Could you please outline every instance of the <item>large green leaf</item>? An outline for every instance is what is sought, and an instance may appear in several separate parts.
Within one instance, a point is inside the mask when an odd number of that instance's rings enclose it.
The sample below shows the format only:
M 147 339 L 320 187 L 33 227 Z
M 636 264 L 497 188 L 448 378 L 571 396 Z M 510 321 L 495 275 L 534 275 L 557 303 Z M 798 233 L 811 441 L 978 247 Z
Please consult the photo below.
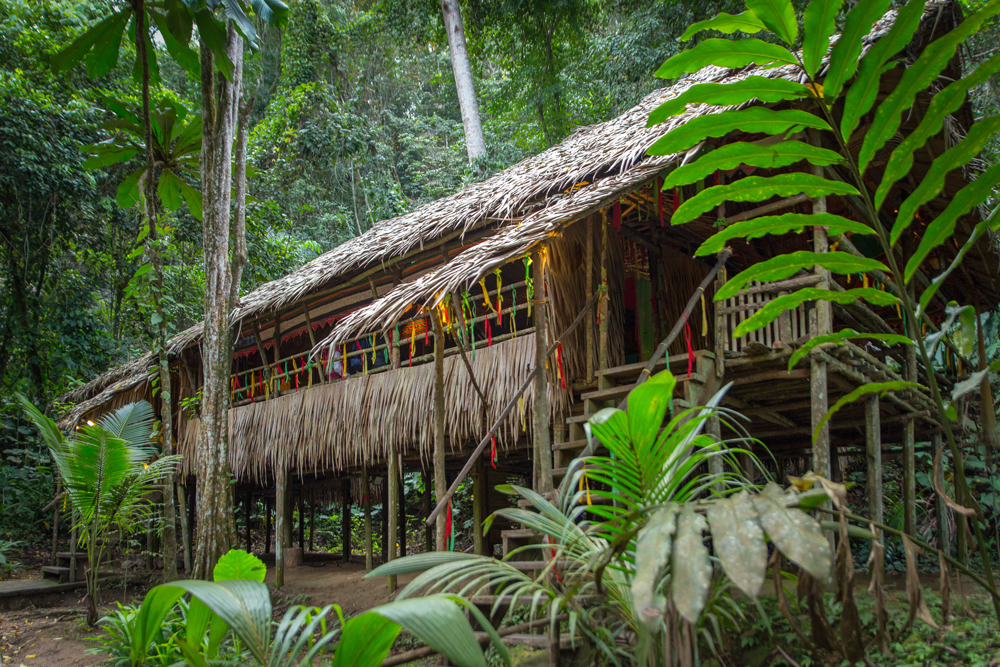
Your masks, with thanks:
M 741 110 L 734 110 L 700 116 L 688 121 L 655 142 L 647 152 L 651 155 L 672 155 L 688 149 L 709 137 L 721 137 L 733 131 L 739 131 L 750 133 L 781 134 L 798 127 L 808 127 L 822 129 L 829 129 L 829 125 L 817 116 L 801 110 L 782 110 L 778 111 L 759 106 Z
M 964 139 L 935 159 L 924 178 L 913 192 L 900 206 L 890 234 L 890 242 L 893 246 L 910 225 L 919 207 L 936 197 L 944 187 L 946 176 L 953 170 L 961 168 L 978 155 L 986 144 L 991 141 L 1000 129 L 1000 116 L 993 116 L 973 124 Z
M 800 213 L 787 213 L 776 216 L 764 216 L 743 221 L 727 226 L 704 242 L 696 252 L 696 256 L 714 255 L 721 251 L 729 240 L 736 238 L 756 239 L 769 234 L 778 235 L 790 233 L 801 233 L 804 229 L 819 226 L 826 227 L 830 236 L 847 233 L 868 235 L 874 234 L 875 230 L 863 223 L 829 213 L 804 214 Z
M 934 96 L 926 111 L 920 124 L 892 153 L 886 166 L 875 197 L 875 208 L 881 207 L 894 184 L 909 172 L 913 164 L 913 153 L 940 131 L 947 115 L 955 111 L 965 102 L 968 90 L 985 82 L 1000 70 L 1000 55 L 996 55 L 976 69 L 972 74 L 952 83 Z
M 807 87 L 797 82 L 782 78 L 772 78 L 760 76 L 751 76 L 733 83 L 723 84 L 711 82 L 697 84 L 689 88 L 676 97 L 665 102 L 650 113 L 647 125 L 652 126 L 660 123 L 668 118 L 683 113 L 688 105 L 700 105 L 731 106 L 745 103 L 756 99 L 766 103 L 803 98 L 811 94 Z
M 898 11 L 897 16 L 888 34 L 877 40 L 862 60 L 858 69 L 857 77 L 847 92 L 841 124 L 841 129 L 843 137 L 850 137 L 863 116 L 870 110 L 876 98 L 882 73 L 893 66 L 889 61 L 909 44 L 921 20 L 926 0 L 911 0 Z
M 801 270 L 810 270 L 815 266 L 820 266 L 834 273 L 843 274 L 851 274 L 876 270 L 886 271 L 887 267 L 879 260 L 863 257 L 840 251 L 821 253 L 809 251 L 796 251 L 791 253 L 783 254 L 753 265 L 730 279 L 717 292 L 714 299 L 718 301 L 736 296 L 749 281 L 772 282 L 792 277 Z
M 190 214 L 198 220 L 202 220 L 202 193 L 186 183 L 185 181 L 178 179 L 180 186 L 180 192 L 188 206 Z
M 831 568 L 831 549 L 818 522 L 801 510 L 788 506 L 788 499 L 779 486 L 773 482 L 769 482 L 761 493 L 753 502 L 757 512 L 760 524 L 771 541 L 784 555 L 797 564 L 816 579 L 824 582 L 829 577 Z
M 767 65 L 774 63 L 783 64 L 796 64 L 795 57 L 785 48 L 753 38 L 737 40 L 717 39 L 708 39 L 692 48 L 672 56 L 656 72 L 657 78 L 674 79 L 686 73 L 696 72 L 708 65 L 733 68 L 743 68 L 750 64 Z
M 286 24 L 289 10 L 288 6 L 280 0 L 251 0 L 251 4 L 255 15 L 266 24 L 279 28 L 282 28 Z
M 677 39 L 682 42 L 687 41 L 697 33 L 707 30 L 715 30 L 727 34 L 731 34 L 738 31 L 751 34 L 764 30 L 764 23 L 751 11 L 747 10 L 740 14 L 734 15 L 722 12 L 710 19 L 693 24 Z
M 841 345 L 848 340 L 867 339 L 881 341 L 890 345 L 908 345 L 913 342 L 905 335 L 893 334 L 880 334 L 863 332 L 859 333 L 849 328 L 837 332 L 815 336 L 811 338 L 794 352 L 788 363 L 788 369 L 790 370 L 815 347 L 831 343 Z
M 399 625 L 385 616 L 370 611 L 346 622 L 331 667 L 379 667 L 394 643 L 401 629 Z
M 441 551 L 432 551 L 405 557 L 387 562 L 365 575 L 365 578 L 376 578 L 425 571 L 443 564 L 452 563 L 458 561 L 466 561 L 478 559 L 479 556 L 459 552 Z
M 817 424 L 813 433 L 813 441 L 815 441 L 820 430 L 841 408 L 860 399 L 874 394 L 883 395 L 889 391 L 900 391 L 906 389 L 918 389 L 922 386 L 917 383 L 901 381 L 891 381 L 887 382 L 878 382 L 865 384 L 838 399 Z
M 231 549 L 219 559 L 213 570 L 213 577 L 214 581 L 238 580 L 264 581 L 266 574 L 266 568 L 261 560 L 251 553 L 238 549 Z
M 132 633 L 130 647 L 130 657 L 132 665 L 141 665 L 146 659 L 150 645 L 156 637 L 160 636 L 162 623 L 167 614 L 171 611 L 178 600 L 186 592 L 183 588 L 161 585 L 151 589 L 146 595 L 136 617 Z
M 836 18 L 843 0 L 812 0 L 806 7 L 803 18 L 804 35 L 802 49 L 802 58 L 805 69 L 810 77 L 814 77 L 818 71 L 829 49 L 829 41 L 836 28 Z
M 633 389 L 629 394 L 627 400 L 627 411 L 629 432 L 633 446 L 640 452 L 646 450 L 656 439 L 668 410 L 672 403 L 676 380 L 669 370 L 664 370 Z
M 122 36 L 131 13 L 131 9 L 125 9 L 114 15 L 115 20 L 104 34 L 98 40 L 86 58 L 86 64 L 87 76 L 93 80 L 104 76 L 114 68 L 118 60 Z
M 790 46 L 794 46 L 798 35 L 798 21 L 790 0 L 746 0 L 746 6 L 764 23 L 767 28 Z M 815 0 L 809 4 L 816 4 Z
M 905 266 L 905 280 L 909 282 L 929 253 L 952 238 L 959 218 L 965 215 L 975 207 L 980 205 L 992 198 L 994 190 L 1000 182 L 1000 165 L 995 164 L 978 176 L 976 180 L 962 188 L 951 200 L 945 210 L 929 223 L 921 236 L 920 243 L 917 249 Z
M 120 17 L 118 12 L 104 19 L 86 31 L 66 48 L 51 57 L 51 64 L 55 72 L 66 71 L 84 58 L 84 57 L 98 41 L 106 38 L 111 40 L 111 35 Z
M 177 210 L 182 202 L 181 181 L 171 170 L 164 170 L 160 175 L 157 189 L 157 193 L 165 209 L 172 212 Z
M 170 28 L 168 16 L 154 11 L 153 17 L 169 54 L 183 69 L 193 75 L 197 75 L 200 70 L 200 60 L 198 54 L 188 46 L 187 42 L 181 42 Z
M 151 440 L 155 415 L 152 407 L 149 402 L 142 400 L 124 406 L 103 416 L 99 421 L 99 425 L 113 435 L 139 447 L 146 447 L 152 444 Z
M 817 288 L 805 288 L 789 294 L 780 296 L 769 302 L 761 308 L 751 317 L 740 324 L 731 335 L 735 339 L 761 328 L 773 321 L 785 311 L 793 309 L 808 301 L 822 300 L 840 304 L 851 303 L 859 299 L 863 299 L 874 305 L 885 306 L 896 305 L 899 300 L 891 294 L 870 287 L 850 289 L 842 292 Z
M 143 167 L 129 175 L 118 185 L 116 201 L 123 208 L 128 208 L 138 203 L 139 199 L 138 181 L 145 173 L 146 169 L 144 165 Z
M 931 300 L 951 273 L 960 265 L 966 255 L 978 242 L 987 230 L 997 231 L 997 226 L 1000 221 L 998 214 L 1000 208 L 996 208 L 986 220 L 976 225 L 974 229 L 946 270 L 942 272 L 933 278 L 930 285 L 922 293 L 920 299 L 920 306 L 919 310 L 925 312 Z
M 811 174 L 794 172 L 765 177 L 751 176 L 729 184 L 710 187 L 698 193 L 686 201 L 676 210 L 671 218 L 671 224 L 684 224 L 715 208 L 720 204 L 727 201 L 742 202 L 754 202 L 765 201 L 773 197 L 787 197 L 800 194 L 805 194 L 813 198 L 834 194 L 839 195 L 855 195 L 859 193 L 855 187 L 842 181 L 835 181 Z
M 857 68 L 863 44 L 863 40 L 871 30 L 874 23 L 884 15 L 890 4 L 889 0 L 868 0 L 857 3 L 847 16 L 843 30 L 831 54 L 828 70 L 823 82 L 824 90 L 824 97 L 832 102 L 838 97 L 844 84 L 853 76 Z
M 127 162 L 137 155 L 143 152 L 140 148 L 132 146 L 127 146 L 109 145 L 104 143 L 80 148 L 92 153 L 91 157 L 87 158 L 81 165 L 86 169 L 100 169 L 114 164 Z
M 990 0 L 982 8 L 926 47 L 914 63 L 906 68 L 899 82 L 876 110 L 871 131 L 867 133 L 858 158 L 859 169 L 863 172 L 877 151 L 882 148 L 897 131 L 902 117 L 911 107 L 917 94 L 926 89 L 949 63 L 957 47 L 969 37 L 977 32 L 982 24 L 1000 10 L 1000 0 Z M 861 3 L 858 7 L 863 7 L 866 3 Z
M 667 176 L 662 187 L 666 190 L 677 186 L 698 182 L 718 171 L 728 171 L 744 165 L 768 169 L 786 166 L 805 160 L 812 164 L 823 166 L 843 162 L 843 158 L 837 152 L 802 142 L 789 140 L 766 146 L 749 142 L 733 142 L 706 153 L 691 163 L 678 167 Z
M 708 527 L 704 518 L 695 512 L 690 504 L 685 504 L 678 517 L 676 535 L 671 562 L 671 590 L 673 602 L 681 616 L 690 622 L 696 624 L 707 601 L 712 571 L 708 550 L 704 543 L 703 533 Z
M 635 550 L 635 572 L 631 586 L 632 598 L 638 621 L 650 631 L 655 632 L 662 624 L 666 606 L 666 599 L 659 586 L 661 575 L 669 561 L 671 553 L 671 542 L 676 528 L 677 504 L 671 503 L 665 507 L 654 512 L 638 534 Z
M 757 513 L 750 496 L 745 489 L 737 494 L 708 505 L 707 518 L 711 529 L 713 549 L 727 575 L 743 592 L 752 597 L 757 597 L 764 582 L 768 556 L 763 532 L 758 522 Z
M 377 614 L 397 624 L 412 634 L 420 641 L 448 657 L 449 661 L 460 667 L 486 667 L 486 661 L 482 650 L 467 619 L 458 605 L 445 596 L 430 596 L 399 601 L 373 608 L 370 613 Z
M 194 13 L 194 19 L 198 29 L 200 38 L 213 54 L 215 66 L 227 79 L 231 81 L 234 67 L 227 54 L 228 39 L 225 28 L 208 9 L 203 9 Z

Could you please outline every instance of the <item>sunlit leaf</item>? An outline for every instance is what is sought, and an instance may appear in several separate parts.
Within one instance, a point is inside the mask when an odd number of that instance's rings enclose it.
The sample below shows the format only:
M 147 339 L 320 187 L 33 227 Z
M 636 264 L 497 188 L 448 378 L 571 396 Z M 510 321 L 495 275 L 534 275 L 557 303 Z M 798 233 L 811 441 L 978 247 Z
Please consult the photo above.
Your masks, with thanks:
M 829 577 L 831 568 L 831 549 L 817 521 L 799 509 L 787 506 L 787 497 L 776 483 L 769 482 L 761 493 L 753 501 L 762 527 L 773 544 L 788 558 L 797 564 L 816 579 L 824 581 Z
M 704 543 L 703 533 L 708 527 L 704 518 L 695 512 L 690 505 L 685 505 L 678 517 L 676 535 L 671 562 L 671 591 L 673 603 L 682 617 L 692 623 L 697 623 L 707 601 L 712 570 L 708 550 Z
M 746 6 L 764 23 L 767 28 L 790 46 L 795 44 L 798 34 L 798 21 L 790 0 L 746 0 Z M 815 0 L 810 4 L 815 4 Z
M 825 253 L 818 253 L 810 251 L 798 251 L 790 253 L 783 254 L 753 265 L 730 279 L 724 286 L 717 291 L 714 298 L 718 301 L 732 297 L 741 291 L 749 281 L 772 282 L 789 278 L 801 270 L 820 266 L 832 272 L 840 274 L 851 274 L 876 270 L 884 271 L 887 267 L 878 260 L 837 251 Z
M 684 74 L 695 72 L 708 65 L 733 68 L 741 68 L 751 64 L 764 65 L 773 63 L 788 64 L 796 64 L 794 56 L 785 48 L 753 38 L 737 40 L 717 39 L 708 39 L 691 48 L 673 56 L 664 63 L 656 73 L 657 78 L 674 79 Z
M 901 381 L 890 381 L 869 383 L 861 386 L 841 397 L 835 403 L 816 425 L 813 434 L 813 442 L 817 437 L 819 432 L 826 423 L 843 407 L 860 399 L 874 394 L 883 395 L 889 391 L 901 391 L 905 389 L 918 389 L 922 386 L 917 383 Z
M 829 41 L 836 28 L 836 18 L 843 0 L 812 0 L 806 7 L 803 18 L 804 34 L 802 48 L 802 57 L 806 72 L 811 76 L 815 76 L 819 69 L 821 64 L 829 49 Z
M 741 110 L 733 110 L 715 114 L 710 114 L 693 118 L 656 141 L 647 151 L 651 155 L 672 155 L 688 149 L 709 137 L 721 137 L 733 131 L 752 133 L 781 134 L 799 126 L 823 129 L 829 129 L 829 125 L 825 121 L 810 113 L 799 110 L 774 110 L 759 106 Z
M 717 207 L 724 202 L 756 202 L 765 201 L 773 197 L 788 197 L 801 194 L 814 198 L 833 194 L 838 195 L 859 194 L 855 187 L 842 181 L 835 181 L 811 174 L 793 172 L 771 176 L 751 176 L 730 184 L 715 186 L 703 190 L 687 200 L 676 210 L 671 218 L 671 224 L 684 224 Z
M 379 615 L 401 626 L 423 643 L 446 655 L 450 661 L 459 667 L 486 667 L 485 657 L 469 623 L 458 605 L 444 596 L 429 596 L 418 598 L 413 598 L 375 607 L 369 613 Z M 350 621 L 343 634 L 346 640 L 350 629 Z
M 214 581 L 240 580 L 264 581 L 266 574 L 266 569 L 262 561 L 254 555 L 239 549 L 231 549 L 219 559 L 213 570 L 213 577 Z
M 179 207 L 182 200 L 180 184 L 180 179 L 171 171 L 165 169 L 160 175 L 157 187 L 157 193 L 165 209 L 169 211 L 176 211 Z
M 813 349 L 818 346 L 833 343 L 840 345 L 849 340 L 865 339 L 881 341 L 889 345 L 908 345 L 912 343 L 911 339 L 906 336 L 897 334 L 860 333 L 849 328 L 836 332 L 812 337 L 794 352 L 788 363 L 788 369 L 790 370 Z
M 988 368 L 971 374 L 970 377 L 955 384 L 952 390 L 951 397 L 952 401 L 957 401 L 964 396 L 975 391 L 978 391 L 984 378 L 988 377 L 991 369 Z
M 994 189 L 1000 182 L 1000 165 L 995 164 L 955 194 L 944 211 L 931 220 L 921 235 L 919 247 L 906 263 L 904 275 L 908 283 L 931 251 L 949 241 L 953 237 L 958 219 L 970 212 L 973 208 L 982 204 L 992 198 Z
M 346 622 L 331 667 L 379 667 L 395 642 L 401 629 L 399 625 L 386 617 L 369 611 Z
M 628 396 L 627 411 L 629 433 L 632 444 L 640 452 L 644 451 L 656 438 L 672 402 L 676 380 L 669 370 L 664 370 L 633 389 Z
M 710 19 L 698 22 L 688 27 L 678 40 L 683 42 L 691 39 L 695 34 L 707 30 L 715 30 L 727 34 L 731 34 L 738 31 L 751 34 L 764 30 L 764 24 L 751 11 L 747 10 L 740 14 L 734 15 L 722 12 Z
M 917 94 L 928 88 L 952 59 L 956 48 L 970 36 L 976 33 L 981 25 L 1000 10 L 1000 0 L 989 0 L 981 9 L 965 19 L 949 31 L 926 47 L 914 63 L 906 68 L 899 82 L 876 110 L 871 130 L 867 133 L 858 158 L 859 169 L 863 172 L 877 151 L 882 148 L 897 131 L 902 117 L 911 107 Z M 854 12 L 860 9 L 872 3 L 859 3 Z
M 732 106 L 755 100 L 763 102 L 774 102 L 802 98 L 810 95 L 809 89 L 801 83 L 782 78 L 771 78 L 759 76 L 751 76 L 732 83 L 724 84 L 709 82 L 693 85 L 678 96 L 665 102 L 651 112 L 646 125 L 651 126 L 661 123 L 667 118 L 684 113 L 688 105 L 699 105 Z
M 875 234 L 875 230 L 863 223 L 829 213 L 787 213 L 776 216 L 763 216 L 735 223 L 724 228 L 705 241 L 696 252 L 696 256 L 714 255 L 722 250 L 728 241 L 737 238 L 754 239 L 769 235 L 781 235 L 791 233 L 800 233 L 804 230 L 816 226 L 827 227 L 828 234 L 832 236 L 845 233 L 868 235 Z
M 978 155 L 986 144 L 991 141 L 1000 129 L 1000 116 L 993 116 L 974 123 L 969 129 L 965 137 L 956 145 L 948 149 L 934 161 L 923 179 L 914 191 L 900 206 L 890 234 L 890 242 L 893 246 L 910 225 L 920 206 L 928 202 L 938 195 L 944 187 L 946 176 L 953 170 L 961 168 Z
M 885 13 L 889 6 L 889 0 L 868 0 L 856 4 L 848 14 L 840 37 L 832 51 L 827 73 L 823 81 L 825 97 L 829 100 L 835 100 L 840 94 L 842 86 L 853 76 L 857 68 L 863 44 L 863 40 L 871 30 L 873 26 Z
M 833 151 L 798 141 L 783 141 L 772 145 L 766 146 L 749 142 L 733 142 L 706 153 L 693 162 L 679 167 L 670 173 L 664 181 L 663 188 L 667 189 L 677 186 L 698 182 L 718 171 L 729 171 L 744 165 L 769 169 L 786 166 L 805 160 L 812 164 L 823 166 L 844 162 L 843 157 Z
M 844 291 L 839 291 L 816 288 L 804 288 L 788 294 L 780 296 L 770 301 L 737 327 L 732 334 L 733 339 L 740 337 L 765 326 L 779 317 L 784 311 L 793 309 L 808 301 L 821 300 L 841 304 L 851 303 L 859 299 L 863 299 L 874 305 L 885 306 L 895 305 L 899 302 L 898 298 L 887 292 L 883 292 L 874 288 L 857 288 Z

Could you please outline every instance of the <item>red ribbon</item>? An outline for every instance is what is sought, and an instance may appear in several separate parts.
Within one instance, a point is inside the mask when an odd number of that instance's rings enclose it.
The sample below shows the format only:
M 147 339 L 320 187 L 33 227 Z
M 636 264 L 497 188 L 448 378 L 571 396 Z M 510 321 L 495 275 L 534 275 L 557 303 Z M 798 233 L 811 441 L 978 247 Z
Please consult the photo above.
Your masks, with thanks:
M 431 325 L 429 316 L 425 319 L 425 345 L 429 344 L 428 343 L 429 338 L 429 330 Z
M 492 467 L 496 470 L 496 464 L 498 459 L 496 445 L 496 437 L 497 436 L 493 435 L 491 441 L 492 439 L 491 452 L 491 459 Z
M 443 550 L 452 550 L 453 545 L 451 544 L 452 538 L 453 522 L 451 498 L 449 496 L 445 528 Z
M 690 326 L 687 316 L 685 315 L 685 321 L 684 332 L 688 358 L 688 366 L 687 377 L 690 378 L 695 358 L 695 357 L 692 345 L 692 338 Z
M 559 343 L 556 351 L 557 357 L 558 373 L 561 384 L 562 389 L 567 389 L 563 367 L 562 356 L 562 345 L 563 344 Z
M 487 347 L 490 347 L 492 342 L 492 335 L 490 322 L 488 316 L 484 320 L 485 329 L 487 337 Z

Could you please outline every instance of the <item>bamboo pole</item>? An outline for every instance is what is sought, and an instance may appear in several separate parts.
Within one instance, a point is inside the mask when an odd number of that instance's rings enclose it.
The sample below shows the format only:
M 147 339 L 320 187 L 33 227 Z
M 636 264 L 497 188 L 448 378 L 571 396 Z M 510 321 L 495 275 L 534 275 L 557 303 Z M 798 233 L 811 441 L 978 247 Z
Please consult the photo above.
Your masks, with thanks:
M 477 462 L 476 469 L 473 475 L 473 529 L 474 551 L 476 555 L 484 555 L 483 529 L 482 524 L 484 518 L 482 512 L 482 496 L 484 492 L 482 458 Z
M 447 501 L 446 496 L 447 483 L 445 465 L 445 427 L 444 346 L 445 341 L 441 324 L 436 313 L 432 313 L 431 318 L 435 334 L 434 343 L 435 376 L 434 389 L 434 438 L 433 463 L 435 495 L 439 508 Z M 443 550 L 445 546 L 445 517 L 436 511 L 436 532 L 434 549 Z
M 904 424 L 903 435 L 903 469 L 904 487 L 903 491 L 904 511 L 904 531 L 909 535 L 916 535 L 916 516 L 915 445 L 915 420 L 909 420 Z M 915 346 L 909 344 L 905 349 L 906 367 L 905 377 L 908 381 L 918 382 Z
M 342 559 L 344 563 L 349 563 L 352 552 L 352 524 L 351 501 L 351 488 L 350 479 L 344 479 L 341 483 L 342 487 L 341 492 L 341 514 L 342 546 Z
M 532 412 L 533 422 L 532 433 L 535 457 L 539 476 L 536 480 L 536 490 L 542 494 L 553 490 L 551 447 L 549 428 L 548 380 L 545 368 L 547 364 L 546 335 L 547 294 L 544 267 L 545 255 L 543 251 L 537 250 L 532 253 L 532 268 L 534 288 L 534 296 L 535 344 L 535 366 L 540 369 L 535 375 L 534 404 Z
M 251 519 L 251 511 L 250 507 L 251 501 L 251 495 L 247 494 L 244 499 L 244 518 L 246 530 L 245 543 L 245 549 L 248 553 L 252 553 L 251 544 L 251 538 L 252 538 L 250 525 Z
M 598 366 L 601 371 L 609 368 L 608 332 L 608 314 L 609 308 L 608 273 L 609 250 L 607 212 L 602 218 L 601 268 L 601 285 L 598 293 L 600 297 L 598 309 L 598 327 L 599 331 L 598 344 Z
M 391 444 L 389 449 L 388 460 L 388 473 L 386 483 L 388 491 L 388 507 L 383 508 L 385 519 L 388 523 L 387 542 L 384 546 L 385 562 L 389 562 L 397 557 L 396 545 L 398 537 L 399 475 L 399 458 L 395 444 Z M 397 583 L 396 576 L 392 575 L 387 578 L 388 592 L 390 596 L 395 592 Z
M 877 395 L 865 401 L 865 428 L 866 460 L 867 464 L 866 475 L 868 502 L 868 513 L 872 520 L 879 523 L 883 522 L 884 515 L 883 504 L 881 427 L 880 420 L 880 400 Z
M 585 266 L 585 293 L 588 303 L 591 299 L 594 291 L 593 271 L 594 239 L 594 220 L 591 216 L 586 219 Z M 586 382 L 591 383 L 595 380 L 594 355 L 594 319 L 593 314 L 588 314 L 585 331 Z
M 362 499 L 365 516 L 364 522 L 365 538 L 365 565 L 366 571 L 371 571 L 373 567 L 372 528 L 371 496 L 368 471 L 367 467 L 362 469 Z
M 404 467 L 401 462 L 400 467 L 400 474 L 397 485 L 398 489 L 397 493 L 398 501 L 398 550 L 400 557 L 405 557 L 407 553 L 407 537 L 406 532 L 407 524 L 406 501 L 404 481 L 403 477 L 405 474 Z
M 275 512 L 276 525 L 275 530 L 275 586 L 279 588 L 284 585 L 285 563 L 285 548 L 288 546 L 285 537 L 287 529 L 287 509 L 289 504 L 287 484 L 288 480 L 288 471 L 278 466 L 275 470 L 275 479 L 276 483 L 275 492 L 276 503 Z
M 813 470 L 818 474 L 829 479 L 831 470 L 830 455 L 830 436 L 829 421 L 823 420 L 829 408 L 828 371 L 826 362 L 817 356 L 811 356 L 810 361 L 811 424 L 815 435 L 812 446 Z M 820 300 L 815 303 L 814 313 L 816 320 L 813 330 L 815 335 L 829 334 L 832 328 L 832 315 L 830 302 Z M 813 232 L 813 247 L 815 253 L 827 253 L 829 249 L 829 242 L 826 228 L 817 226 Z M 817 215 L 827 213 L 826 198 L 821 196 L 812 201 L 812 214 Z M 830 289 L 829 273 L 821 267 L 816 266 L 813 271 L 824 279 L 816 286 L 820 289 Z M 821 142 L 818 133 L 810 132 L 810 143 L 818 146 Z M 823 168 L 815 165 L 812 168 L 813 175 L 823 176 Z

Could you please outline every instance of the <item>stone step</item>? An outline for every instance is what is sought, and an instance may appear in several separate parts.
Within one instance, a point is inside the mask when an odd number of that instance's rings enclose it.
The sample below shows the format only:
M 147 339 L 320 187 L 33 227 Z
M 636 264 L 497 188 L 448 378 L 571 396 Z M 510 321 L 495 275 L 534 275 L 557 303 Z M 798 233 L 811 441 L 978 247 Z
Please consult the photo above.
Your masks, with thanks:
M 41 570 L 44 579 L 55 579 L 59 581 L 59 583 L 65 583 L 69 581 L 70 567 L 54 566 L 42 566 Z

